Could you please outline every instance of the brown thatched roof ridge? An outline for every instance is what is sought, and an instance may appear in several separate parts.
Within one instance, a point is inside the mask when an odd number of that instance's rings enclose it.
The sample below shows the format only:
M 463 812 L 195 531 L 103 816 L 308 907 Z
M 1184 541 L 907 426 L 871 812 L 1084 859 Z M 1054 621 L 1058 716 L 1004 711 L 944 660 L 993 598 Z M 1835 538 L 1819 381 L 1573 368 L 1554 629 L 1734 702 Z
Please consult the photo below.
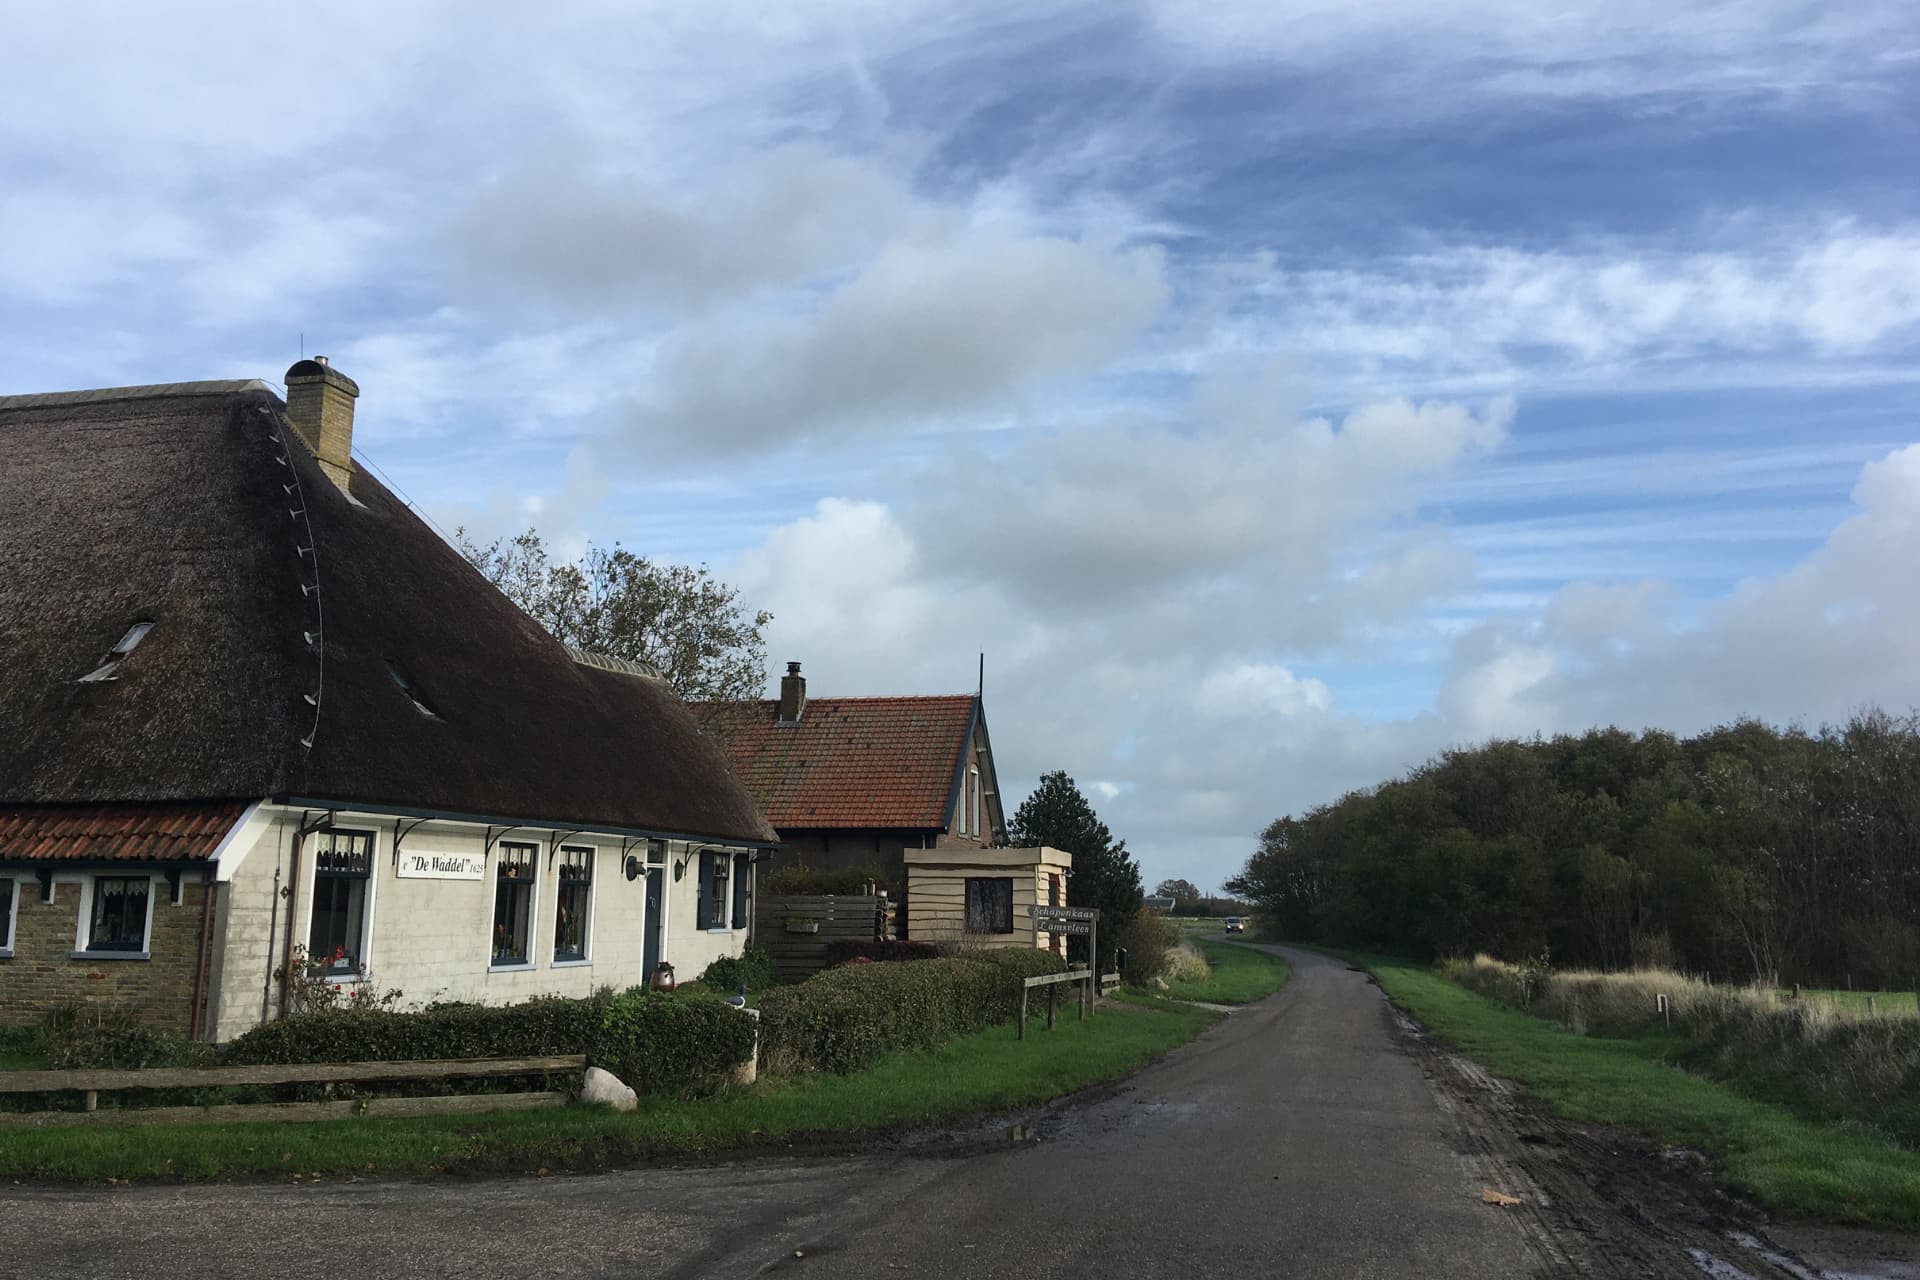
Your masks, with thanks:
M 753 841 L 773 841 L 773 832 L 680 700 L 662 683 L 582 666 L 363 468 L 351 477 L 352 500 L 329 482 L 295 436 L 280 400 L 260 382 L 242 381 L 0 398 L 0 804 L 287 797 Z M 135 621 L 156 624 L 110 682 L 80 683 Z M 318 611 L 308 590 L 318 566 Z

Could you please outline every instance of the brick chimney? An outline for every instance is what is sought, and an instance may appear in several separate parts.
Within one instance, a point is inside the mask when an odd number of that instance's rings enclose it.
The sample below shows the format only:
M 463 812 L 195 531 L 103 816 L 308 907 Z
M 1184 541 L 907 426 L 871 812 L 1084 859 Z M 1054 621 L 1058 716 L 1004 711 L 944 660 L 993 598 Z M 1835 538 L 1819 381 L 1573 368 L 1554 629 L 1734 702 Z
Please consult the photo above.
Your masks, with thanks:
M 352 472 L 351 449 L 355 401 L 360 391 L 356 382 L 330 367 L 324 355 L 299 361 L 286 371 L 288 415 L 298 434 L 336 485 L 346 491 Z
M 800 673 L 801 665 L 799 661 L 790 661 L 787 665 L 787 674 L 782 678 L 777 722 L 784 724 L 798 723 L 804 711 L 806 700 L 806 680 Z

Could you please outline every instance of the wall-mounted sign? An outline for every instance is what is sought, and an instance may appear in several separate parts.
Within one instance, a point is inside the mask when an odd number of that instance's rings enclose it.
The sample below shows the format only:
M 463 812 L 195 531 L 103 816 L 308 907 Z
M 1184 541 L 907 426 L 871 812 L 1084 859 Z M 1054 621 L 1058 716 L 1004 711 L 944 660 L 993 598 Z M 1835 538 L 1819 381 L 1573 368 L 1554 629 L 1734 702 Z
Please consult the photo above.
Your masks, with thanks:
M 426 878 L 472 880 L 478 881 L 484 878 L 487 858 L 483 853 L 452 853 L 408 850 L 403 846 L 399 855 L 397 874 L 403 878 Z

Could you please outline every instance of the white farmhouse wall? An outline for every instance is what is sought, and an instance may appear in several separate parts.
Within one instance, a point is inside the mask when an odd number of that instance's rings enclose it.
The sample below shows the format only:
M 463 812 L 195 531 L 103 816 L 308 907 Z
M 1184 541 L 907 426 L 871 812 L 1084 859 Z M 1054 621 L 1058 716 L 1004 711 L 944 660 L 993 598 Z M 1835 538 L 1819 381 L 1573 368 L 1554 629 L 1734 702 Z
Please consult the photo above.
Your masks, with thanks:
M 621 989 L 644 981 L 645 878 L 626 879 L 622 840 L 614 835 L 568 834 L 558 843 L 596 850 L 586 961 L 555 962 L 553 945 L 558 876 L 549 831 L 515 830 L 503 838 L 538 846 L 529 966 L 506 968 L 492 966 L 492 928 L 499 843 L 487 850 L 485 828 L 466 823 L 401 821 L 401 854 L 486 855 L 485 872 L 479 880 L 402 877 L 395 870 L 393 817 L 339 815 L 334 826 L 373 833 L 372 873 L 367 888 L 368 939 L 362 955 L 368 983 L 379 992 L 398 989 L 407 1008 L 442 999 L 504 1004 L 540 994 L 583 996 L 604 985 Z M 305 947 L 311 923 L 315 860 L 310 837 L 295 864 L 301 811 L 267 811 L 251 844 L 227 850 L 212 955 L 211 1034 L 226 1041 L 263 1020 L 280 1016 L 280 984 L 271 977 L 284 961 L 289 944 Z M 684 982 L 721 956 L 739 954 L 748 930 L 696 931 L 697 874 L 672 882 L 670 865 L 687 854 L 685 844 L 668 844 L 667 958 Z M 642 843 L 625 850 L 645 857 Z M 292 885 L 292 912 L 283 890 Z

